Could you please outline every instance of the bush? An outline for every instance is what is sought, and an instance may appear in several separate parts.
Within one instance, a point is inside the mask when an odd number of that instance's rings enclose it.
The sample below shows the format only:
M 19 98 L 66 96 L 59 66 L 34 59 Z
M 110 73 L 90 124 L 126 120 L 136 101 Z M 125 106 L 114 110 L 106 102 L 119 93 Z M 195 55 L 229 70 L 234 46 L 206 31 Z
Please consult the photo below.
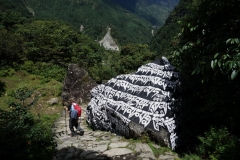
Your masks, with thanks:
M 33 116 L 29 110 L 31 106 L 35 103 L 37 99 L 35 99 L 27 103 L 33 92 L 24 86 L 23 88 L 19 88 L 16 92 L 12 93 L 11 95 L 16 101 L 9 102 L 9 111 L 0 110 L 0 131 L 1 129 L 0 136 L 0 155 L 3 157 L 8 157 L 8 159 L 18 159 L 33 160 L 52 159 L 53 152 L 55 148 L 55 143 L 51 129 L 44 126 L 40 122 L 35 120 Z
M 0 73 L 0 77 L 5 77 L 13 75 L 15 72 L 15 70 L 13 68 L 9 67 L 2 67 L 4 68 L 1 67 Z
M 226 159 L 230 160 L 234 160 L 240 157 L 239 150 L 240 148 L 239 143 L 239 139 L 238 139 L 229 133 L 226 127 L 221 127 L 223 128 L 217 129 L 212 127 L 209 131 L 205 132 L 205 136 L 203 137 L 198 137 L 201 143 L 197 148 L 198 153 L 200 154 L 203 159 L 222 160 L 226 160 Z
M 0 97 L 3 96 L 6 91 L 6 83 L 1 81 L 0 79 Z
M 48 63 L 42 62 L 38 62 L 34 63 L 33 61 L 25 61 L 23 65 L 22 64 L 21 69 L 27 71 L 29 73 L 42 76 L 44 77 L 42 81 L 42 83 L 46 83 L 49 82 L 50 79 L 54 79 L 60 82 L 62 82 L 64 79 L 65 74 L 66 76 L 66 71 L 65 67 L 61 67 L 61 66 Z
M 181 159 L 182 160 L 201 160 L 201 158 L 194 154 L 187 154 L 189 155 L 185 154 Z

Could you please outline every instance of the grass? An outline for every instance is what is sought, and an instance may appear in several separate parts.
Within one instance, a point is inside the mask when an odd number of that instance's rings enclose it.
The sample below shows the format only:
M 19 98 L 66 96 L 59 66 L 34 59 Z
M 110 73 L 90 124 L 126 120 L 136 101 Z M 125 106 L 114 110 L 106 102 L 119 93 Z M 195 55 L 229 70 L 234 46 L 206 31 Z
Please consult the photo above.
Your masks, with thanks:
M 61 93 L 62 83 L 52 80 L 46 83 L 42 83 L 42 81 L 43 77 L 34 75 L 32 75 L 24 71 L 18 71 L 13 74 L 13 75 L 6 77 L 1 77 L 0 80 L 6 86 L 5 91 L 0 98 L 0 109 L 7 110 L 8 110 L 8 101 L 11 99 L 10 94 L 16 90 L 21 87 L 26 87 L 30 89 L 34 90 L 34 92 L 33 96 L 39 96 L 39 98 L 36 104 L 31 108 L 31 112 L 35 115 L 37 119 L 41 120 L 44 124 L 49 125 L 53 124 L 53 123 L 56 119 L 60 117 L 60 115 L 62 108 L 61 101 L 62 103 Z M 59 100 L 57 104 L 53 105 L 48 104 L 47 101 L 51 99 L 52 98 L 58 98 L 58 101 Z M 31 96 L 30 100 L 34 98 L 32 97 Z
M 153 143 L 154 145 L 154 143 L 150 141 L 151 142 L 148 142 L 149 147 L 151 148 L 155 157 L 158 157 L 166 152 L 172 152 L 169 148 L 165 147 L 160 147 L 158 148 L 154 147 Z
M 188 154 L 190 155 L 185 154 L 181 159 L 182 160 L 200 160 L 202 159 L 198 156 L 194 154 Z
M 151 141 L 149 137 L 146 135 L 144 134 L 140 137 L 142 138 L 137 138 L 135 139 L 131 138 L 129 139 L 123 138 L 123 142 L 124 141 L 130 142 L 129 143 L 127 147 L 132 150 L 133 150 L 134 147 L 135 149 L 136 143 L 147 143 L 152 150 L 155 157 L 160 157 L 158 156 L 162 155 L 167 152 L 172 152 L 170 153 L 175 154 L 170 148 L 164 147 L 155 147 L 156 143 L 155 145 L 155 142 Z

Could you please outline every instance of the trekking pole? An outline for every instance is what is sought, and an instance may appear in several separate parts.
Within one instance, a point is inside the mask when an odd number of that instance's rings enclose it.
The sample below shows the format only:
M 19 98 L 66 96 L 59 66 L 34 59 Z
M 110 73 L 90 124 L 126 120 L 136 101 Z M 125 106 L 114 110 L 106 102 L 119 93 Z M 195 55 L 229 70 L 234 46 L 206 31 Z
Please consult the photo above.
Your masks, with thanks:
M 66 134 L 68 134 L 67 131 L 67 127 L 66 116 L 67 112 L 66 114 L 66 108 L 64 108 L 65 112 L 65 124 L 66 130 Z
M 81 119 L 81 115 L 79 118 L 79 125 L 80 127 Z

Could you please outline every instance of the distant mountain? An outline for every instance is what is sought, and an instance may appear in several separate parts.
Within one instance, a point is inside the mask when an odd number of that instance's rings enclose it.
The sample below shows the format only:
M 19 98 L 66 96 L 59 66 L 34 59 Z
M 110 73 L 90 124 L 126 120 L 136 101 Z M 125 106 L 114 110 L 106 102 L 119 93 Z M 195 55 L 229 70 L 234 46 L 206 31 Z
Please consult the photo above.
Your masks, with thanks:
M 152 25 L 161 26 L 165 23 L 165 21 L 169 15 L 170 13 L 179 2 L 181 0 L 130 0 L 132 1 L 126 0 L 111 0 L 118 4 L 122 7 L 134 13 L 150 22 Z
M 95 40 L 100 41 L 106 33 L 108 27 L 110 27 L 112 36 L 116 43 L 123 45 L 127 43 L 148 43 L 152 37 L 151 31 L 152 29 L 152 24 L 144 19 L 129 11 L 121 7 L 115 3 L 110 0 L 59 0 L 55 1 L 47 0 L 21 0 L 23 1 L 15 0 L 9 0 L 23 7 L 31 13 L 37 18 L 63 21 L 71 25 L 80 31 L 80 30 L 88 35 Z
M 176 39 L 173 39 L 181 32 L 181 28 L 178 22 L 179 21 L 181 21 L 182 17 L 184 17 L 187 13 L 187 7 L 190 3 L 191 4 L 190 0 L 180 0 L 178 4 L 170 14 L 168 17 L 165 21 L 164 25 L 156 32 L 154 36 L 151 40 L 150 45 L 149 45 L 151 50 L 157 52 L 159 57 L 164 56 L 166 56 L 167 57 L 169 53 L 173 50 L 174 50 L 174 46 L 176 45 Z
M 103 38 L 107 31 L 107 27 L 111 27 L 111 34 L 117 44 L 123 45 L 129 43 L 149 43 L 152 37 L 153 25 L 162 25 L 167 17 L 170 11 L 176 4 L 178 0 L 135 0 L 128 1 L 126 0 L 59 0 L 55 1 L 45 0 L 21 0 L 23 1 L 15 0 L 8 0 L 13 2 L 19 6 L 23 7 L 27 10 L 34 16 L 37 18 L 43 19 L 58 20 L 63 21 L 69 24 L 88 35 L 93 39 L 98 41 Z

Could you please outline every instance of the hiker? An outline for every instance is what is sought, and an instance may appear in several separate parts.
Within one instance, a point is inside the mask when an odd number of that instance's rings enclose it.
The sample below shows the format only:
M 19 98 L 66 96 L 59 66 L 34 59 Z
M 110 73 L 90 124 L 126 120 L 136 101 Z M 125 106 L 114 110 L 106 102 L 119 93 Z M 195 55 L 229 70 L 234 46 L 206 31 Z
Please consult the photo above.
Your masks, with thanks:
M 77 110 L 75 110 L 73 105 L 76 104 L 78 105 L 79 104 L 75 103 L 73 98 L 70 98 L 69 103 L 69 105 L 68 106 L 64 106 L 64 108 L 69 114 L 69 128 L 71 132 L 71 137 L 72 135 L 73 137 L 75 132 L 73 126 L 74 128 L 75 126 L 76 130 L 80 131 L 80 135 L 83 135 L 84 134 L 84 130 L 82 129 L 78 123 L 78 119 L 81 114 L 80 112 L 80 115 L 79 115 Z

